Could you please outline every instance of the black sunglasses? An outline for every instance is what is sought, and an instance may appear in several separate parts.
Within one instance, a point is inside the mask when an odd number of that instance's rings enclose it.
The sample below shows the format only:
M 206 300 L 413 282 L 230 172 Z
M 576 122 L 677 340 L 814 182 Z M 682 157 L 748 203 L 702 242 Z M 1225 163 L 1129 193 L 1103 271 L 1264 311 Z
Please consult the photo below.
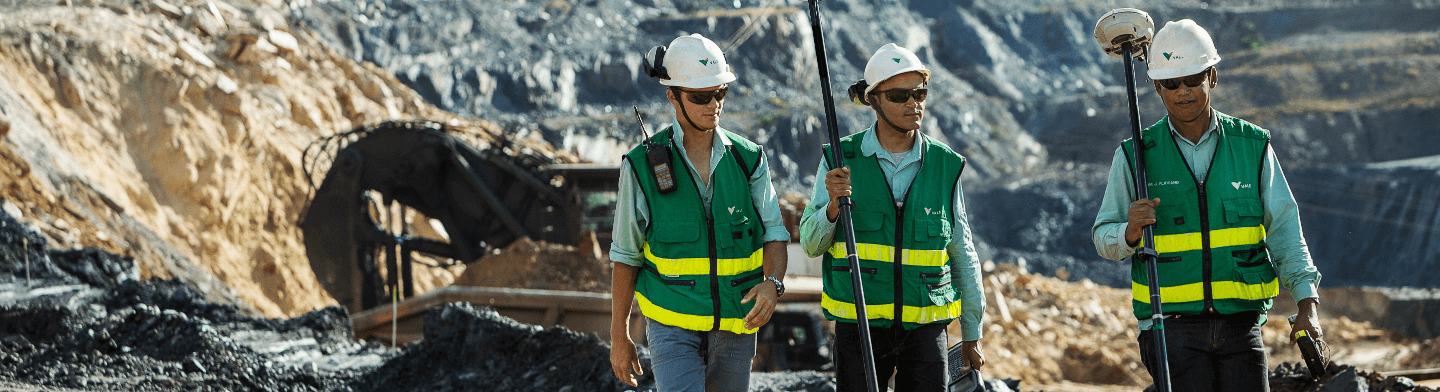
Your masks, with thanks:
M 723 100 L 728 92 L 728 85 L 715 90 L 705 91 L 694 91 L 682 90 L 678 88 L 672 87 L 678 94 L 681 92 L 688 93 L 687 100 L 698 105 L 704 105 L 708 104 L 713 100 Z
M 1210 73 L 1211 68 L 1208 68 L 1200 73 L 1183 77 L 1158 80 L 1157 81 L 1162 87 L 1168 90 L 1177 90 L 1182 82 L 1187 86 L 1192 88 L 1200 86 L 1206 79 Z
M 892 89 L 879 91 L 872 91 L 872 94 L 883 94 L 889 102 L 898 103 L 907 103 L 912 96 L 918 102 L 924 102 L 928 93 L 928 88 L 907 89 L 896 88 Z

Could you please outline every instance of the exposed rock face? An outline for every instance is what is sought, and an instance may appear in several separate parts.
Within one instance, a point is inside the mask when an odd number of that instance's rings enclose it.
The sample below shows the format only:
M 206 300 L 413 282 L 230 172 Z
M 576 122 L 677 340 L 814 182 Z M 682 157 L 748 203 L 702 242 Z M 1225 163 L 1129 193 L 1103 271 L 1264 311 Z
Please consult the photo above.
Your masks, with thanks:
M 0 159 L 6 209 L 61 248 L 95 247 L 137 259 L 141 277 L 174 277 L 195 285 L 214 301 L 236 304 L 267 316 L 295 315 L 333 303 L 310 272 L 296 223 L 310 192 L 302 173 L 301 151 L 315 138 L 383 120 L 420 118 L 445 122 L 454 117 L 434 108 L 382 69 L 348 60 L 307 30 L 297 30 L 279 4 L 208 1 L 176 4 L 120 1 L 61 7 L 52 2 L 6 2 L 0 23 L 0 83 Z M 458 272 L 418 268 L 422 290 L 450 282 Z M 484 122 L 459 121 L 451 123 L 494 136 L 500 133 Z
M 1426 158 L 1358 165 L 1334 165 L 1298 170 L 1291 174 L 1292 188 L 1300 205 L 1303 223 L 1312 254 L 1328 268 L 1325 282 L 1334 285 L 1350 285 L 1440 287 L 1440 283 L 1419 271 L 1431 271 L 1440 266 L 1440 189 L 1440 155 Z

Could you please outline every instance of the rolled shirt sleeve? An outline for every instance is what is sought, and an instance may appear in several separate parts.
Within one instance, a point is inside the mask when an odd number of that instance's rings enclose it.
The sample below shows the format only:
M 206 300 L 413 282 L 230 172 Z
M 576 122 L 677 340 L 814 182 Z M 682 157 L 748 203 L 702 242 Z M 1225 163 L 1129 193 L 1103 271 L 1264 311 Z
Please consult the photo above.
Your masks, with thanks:
M 954 190 L 954 221 L 955 233 L 947 247 L 947 252 L 950 258 L 950 267 L 953 286 L 958 288 L 962 303 L 962 310 L 960 320 L 965 342 L 977 340 L 983 337 L 982 325 L 986 304 L 983 296 L 978 256 L 972 241 L 972 232 L 968 224 L 968 219 L 962 191 L 961 180 L 957 178 Z
M 807 205 L 802 215 L 800 226 L 800 239 L 802 247 L 809 257 L 820 257 L 829 250 L 833 243 L 833 235 L 836 223 L 827 218 L 825 211 L 830 201 L 824 183 L 825 173 L 829 171 L 828 164 L 822 160 L 819 166 L 812 189 L 811 201 Z
M 1133 181 L 1128 167 L 1129 161 L 1125 158 L 1123 148 L 1117 148 L 1113 158 L 1107 184 L 1096 220 L 1092 228 L 1092 240 L 1099 255 L 1108 260 L 1123 260 L 1132 256 L 1136 248 L 1125 243 L 1124 234 L 1128 227 L 1128 206 L 1136 198 L 1130 185 Z
M 1318 286 L 1321 276 L 1314 264 L 1303 236 L 1299 215 L 1299 209 L 1272 149 L 1267 146 L 1261 176 L 1261 187 L 1264 204 L 1264 223 L 1266 230 L 1266 244 L 1276 268 L 1280 283 L 1291 291 L 1296 302 L 1308 298 L 1318 298 Z
M 620 169 L 616 208 L 612 231 L 612 245 L 609 253 L 611 261 L 638 267 L 642 265 L 643 261 L 644 228 L 649 217 L 644 194 L 640 190 L 639 182 L 634 176 L 631 162 L 627 159 L 623 159 Z
M 763 242 L 789 242 L 790 238 L 789 232 L 785 227 L 781 212 L 778 203 L 778 198 L 773 186 L 772 179 L 768 164 L 768 159 L 762 150 L 759 165 L 749 179 L 751 197 L 762 222 L 765 231 Z

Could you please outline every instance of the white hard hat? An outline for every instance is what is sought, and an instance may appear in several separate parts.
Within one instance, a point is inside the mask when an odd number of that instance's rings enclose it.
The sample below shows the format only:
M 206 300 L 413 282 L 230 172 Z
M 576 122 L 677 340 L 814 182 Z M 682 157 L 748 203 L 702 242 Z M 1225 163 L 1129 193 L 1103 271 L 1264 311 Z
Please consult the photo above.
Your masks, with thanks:
M 1154 80 L 1168 79 L 1198 74 L 1221 61 L 1210 34 L 1192 20 L 1185 19 L 1178 21 L 1170 21 L 1155 34 L 1148 58 L 1148 76 Z
M 691 88 L 701 88 L 721 85 L 735 81 L 737 77 L 731 71 L 720 48 L 712 41 L 697 33 L 692 35 L 678 37 L 672 41 L 668 47 L 655 47 L 644 57 L 644 64 L 647 74 L 660 79 L 661 85 Z M 657 62 L 660 66 L 654 67 Z
M 931 72 L 920 62 L 918 57 L 911 51 L 892 43 L 888 43 L 877 50 L 868 61 L 864 71 L 864 76 L 869 86 L 863 91 L 867 96 L 874 88 L 890 78 L 907 72 L 918 72 L 928 81 Z

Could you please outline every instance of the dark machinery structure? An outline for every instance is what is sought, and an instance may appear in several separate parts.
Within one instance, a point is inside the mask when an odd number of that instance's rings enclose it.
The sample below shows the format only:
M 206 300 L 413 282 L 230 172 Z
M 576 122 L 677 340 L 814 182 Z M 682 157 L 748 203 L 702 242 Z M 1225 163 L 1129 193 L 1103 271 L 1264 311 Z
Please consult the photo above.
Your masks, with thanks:
M 392 331 L 407 331 L 396 338 L 417 339 L 420 322 L 414 315 L 435 303 L 454 301 L 483 301 L 519 319 L 544 325 L 564 324 L 569 327 L 598 332 L 608 329 L 608 304 L 585 299 L 589 293 L 549 292 L 541 295 L 518 289 L 450 288 L 416 296 L 411 271 L 416 264 L 439 268 L 472 262 L 523 237 L 554 243 L 577 245 L 583 228 L 594 230 L 601 247 L 608 247 L 612 206 L 602 204 L 587 208 L 582 196 L 588 192 L 616 190 L 619 167 L 556 163 L 553 159 L 498 138 L 434 122 L 385 122 L 322 138 L 307 146 L 301 163 L 314 193 L 299 222 L 310 264 L 322 286 L 366 327 L 356 333 L 385 337 Z M 827 369 L 829 362 L 819 311 L 777 310 L 760 332 L 759 343 L 769 351 L 766 370 Z M 444 238 L 425 237 L 407 229 L 429 223 L 430 218 L 440 223 Z M 394 300 L 406 321 L 397 326 L 389 325 L 399 317 L 390 310 L 371 309 Z M 431 256 L 435 264 L 413 257 L 416 252 Z M 593 320 L 597 312 L 604 313 L 599 322 Z
M 489 136 L 431 122 L 388 122 L 322 138 L 307 147 L 301 161 L 314 193 L 300 220 L 308 257 L 319 281 L 334 298 L 353 312 L 371 308 L 389 300 L 414 296 L 412 277 L 413 252 L 421 252 L 443 261 L 432 268 L 471 262 L 524 236 L 553 243 L 577 244 L 581 228 L 581 201 L 573 184 L 566 184 L 563 170 L 549 171 L 543 169 L 552 159 L 505 141 L 487 142 Z M 446 240 L 411 235 L 405 223 L 411 210 L 441 223 Z M 315 186 L 316 175 L 326 166 L 322 182 Z

